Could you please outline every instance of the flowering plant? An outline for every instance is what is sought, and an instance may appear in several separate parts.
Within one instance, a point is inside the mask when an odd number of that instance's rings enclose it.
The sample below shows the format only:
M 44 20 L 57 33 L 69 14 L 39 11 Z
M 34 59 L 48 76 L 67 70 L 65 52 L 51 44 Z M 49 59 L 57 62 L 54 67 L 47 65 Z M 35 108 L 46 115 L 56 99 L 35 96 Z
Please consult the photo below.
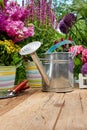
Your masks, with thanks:
M 87 49 L 85 48 L 81 45 L 77 45 L 76 48 L 76 54 L 74 58 L 74 75 L 77 80 L 78 78 L 79 73 L 80 73 L 84 74 L 82 75 L 87 74 Z M 75 48 L 75 46 L 71 46 L 69 50 L 69 52 L 73 52 Z
M 83 64 L 81 69 L 81 73 L 84 75 L 85 74 L 87 74 L 87 49 L 84 49 L 82 53 L 82 60 Z
M 84 75 L 87 74 L 87 62 L 85 63 L 84 63 L 81 69 L 81 73 Z
M 21 41 L 34 35 L 34 28 L 33 24 L 26 24 L 26 21 L 28 17 L 28 13 L 29 13 L 27 9 L 23 7 L 18 5 L 17 2 L 8 2 L 8 0 L 4 0 L 4 5 L 3 10 L 0 6 L 0 41 L 1 39 L 0 44 L 0 55 L 1 59 L 0 60 L 0 64 L 5 65 L 9 65 L 16 64 L 17 60 L 19 59 L 20 62 L 20 58 L 18 54 L 18 53 L 20 49 L 20 41 Z
M 20 48 L 17 44 L 13 44 L 15 43 L 11 40 L 7 40 L 1 41 L 0 39 L 0 64 L 3 65 L 14 65 L 15 64 L 16 65 L 18 61 L 19 61 L 17 57 L 18 57 L 18 53 L 20 49 Z M 15 59 L 15 57 L 16 57 L 16 58 Z
M 72 34 L 74 34 L 74 35 L 73 37 L 73 35 L 72 36 L 75 42 L 77 44 L 76 42 L 80 40 L 77 39 L 80 39 L 76 36 L 80 36 L 78 35 L 76 35 L 75 34 L 75 32 L 76 30 L 76 33 L 77 34 L 78 31 L 79 33 L 80 34 L 80 31 L 81 29 L 79 30 L 76 25 L 77 23 L 79 26 L 78 21 L 81 19 L 77 19 L 77 15 L 73 14 L 74 13 L 70 13 L 66 15 L 65 15 L 62 20 L 60 20 L 58 27 L 58 28 L 62 33 L 67 35 L 68 33 L 69 35 Z M 78 45 L 76 45 L 77 51 L 76 49 L 76 54 L 74 58 L 74 75 L 77 80 L 78 78 L 79 73 L 85 74 L 87 73 L 86 69 L 87 71 L 87 63 L 86 65 L 87 61 L 87 49 L 86 49 L 84 45 L 84 47 L 80 44 Z M 75 46 L 71 46 L 69 50 L 69 52 L 73 52 L 75 48 Z M 73 24 L 75 28 L 73 32 Z M 82 44 L 85 43 L 83 39 L 82 40 L 83 40 L 82 43 Z M 75 37 L 74 39 L 74 37 L 75 35 Z M 80 41 L 81 42 L 81 38 Z M 79 18 L 79 15 L 78 16 Z M 83 37 L 83 34 L 82 35 Z
M 5 4 L 5 6 L 4 10 L 0 9 L 0 32 L 3 37 L 3 34 L 5 38 L 7 38 L 11 39 L 15 42 L 17 42 L 21 41 L 26 38 L 30 37 L 34 35 L 34 27 L 33 25 L 29 25 L 29 23 L 26 27 L 25 24 L 25 22 L 28 16 L 28 10 L 23 7 L 20 6 L 16 3 L 18 2 L 13 2 L 7 3 L 8 0 L 7 0 Z
M 66 15 L 65 15 L 61 21 L 59 23 L 59 28 L 62 33 L 67 34 L 71 28 L 74 23 L 75 23 L 77 18 L 75 14 L 71 13 L 70 13 Z

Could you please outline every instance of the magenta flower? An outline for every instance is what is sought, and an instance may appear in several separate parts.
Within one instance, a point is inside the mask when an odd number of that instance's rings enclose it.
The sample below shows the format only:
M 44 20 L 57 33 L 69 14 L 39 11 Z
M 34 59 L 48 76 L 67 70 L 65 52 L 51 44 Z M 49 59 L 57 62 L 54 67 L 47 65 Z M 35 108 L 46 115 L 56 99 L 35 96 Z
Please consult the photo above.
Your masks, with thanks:
M 28 17 L 28 12 L 27 7 L 25 10 L 25 8 L 18 5 L 16 1 L 15 3 L 14 1 L 9 3 L 8 4 L 6 0 L 5 2 L 5 7 L 4 11 L 0 10 L 0 32 L 3 33 L 3 32 L 9 36 L 9 38 L 13 40 L 14 42 L 18 42 L 23 40 L 24 39 L 25 39 L 34 35 L 34 27 L 33 25 L 29 26 L 25 26 L 25 22 L 27 17 Z
M 23 7 L 20 6 L 16 3 L 18 2 L 10 2 L 10 3 L 6 5 L 4 12 L 6 16 L 7 20 L 8 18 L 14 20 L 18 20 L 25 21 L 28 16 L 29 11 Z
M 77 56 L 80 54 L 82 54 L 83 48 L 83 46 L 81 45 L 77 45 L 76 48 L 77 48 L 76 55 Z
M 9 0 L 4 0 L 4 4 L 6 7 L 6 5 L 8 1 Z
M 5 31 L 5 27 L 7 24 L 7 22 L 5 16 L 0 9 L 0 32 L 4 32 Z
M 34 35 L 34 26 L 33 25 L 29 27 L 25 27 L 23 22 L 21 21 L 9 21 L 8 26 L 7 24 L 6 29 L 8 36 L 12 38 L 14 42 L 18 42 L 23 40 L 24 39 Z

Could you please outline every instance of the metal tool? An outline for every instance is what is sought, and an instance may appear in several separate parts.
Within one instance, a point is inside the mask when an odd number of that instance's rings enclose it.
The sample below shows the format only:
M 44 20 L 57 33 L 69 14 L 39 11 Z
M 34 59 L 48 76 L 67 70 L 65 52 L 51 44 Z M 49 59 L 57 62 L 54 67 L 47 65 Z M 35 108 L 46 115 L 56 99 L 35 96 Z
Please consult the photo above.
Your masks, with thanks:
M 30 87 L 26 86 L 26 85 L 28 81 L 26 80 L 22 82 L 15 87 L 4 91 L 4 90 L 0 92 L 0 99 L 10 98 L 18 95 L 20 91 L 24 90 Z

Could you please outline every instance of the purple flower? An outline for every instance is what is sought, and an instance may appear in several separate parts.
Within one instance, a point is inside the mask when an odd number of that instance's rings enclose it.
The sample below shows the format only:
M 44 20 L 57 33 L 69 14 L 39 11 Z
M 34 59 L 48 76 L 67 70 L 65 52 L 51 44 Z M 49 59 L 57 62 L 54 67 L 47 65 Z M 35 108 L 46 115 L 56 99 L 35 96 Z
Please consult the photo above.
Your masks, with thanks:
M 68 28 L 62 19 L 59 24 L 59 28 L 62 33 L 66 34 L 68 32 Z
M 69 31 L 71 27 L 72 27 L 76 20 L 76 16 L 72 13 L 67 14 L 60 22 L 59 25 L 59 29 L 62 33 L 67 34 Z
M 82 65 L 81 72 L 83 74 L 87 74 L 87 61 L 86 63 Z
M 63 20 L 67 27 L 71 28 L 73 24 L 74 24 L 76 20 L 76 16 L 72 13 L 70 13 L 66 15 L 63 19 Z

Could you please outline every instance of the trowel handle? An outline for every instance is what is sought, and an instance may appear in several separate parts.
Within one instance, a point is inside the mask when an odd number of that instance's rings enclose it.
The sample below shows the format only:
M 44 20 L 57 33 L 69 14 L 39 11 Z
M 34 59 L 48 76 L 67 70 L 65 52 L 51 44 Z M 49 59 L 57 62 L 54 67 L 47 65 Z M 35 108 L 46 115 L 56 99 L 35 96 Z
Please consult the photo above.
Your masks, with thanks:
M 19 91 L 23 88 L 25 88 L 23 87 L 27 84 L 28 80 L 25 80 L 23 81 L 14 88 L 13 91 L 15 93 Z
M 44 73 L 44 69 L 37 56 L 35 52 L 30 54 L 32 58 L 40 72 L 42 77 L 43 77 L 44 80 L 48 87 L 49 85 L 49 80 L 45 72 Z

